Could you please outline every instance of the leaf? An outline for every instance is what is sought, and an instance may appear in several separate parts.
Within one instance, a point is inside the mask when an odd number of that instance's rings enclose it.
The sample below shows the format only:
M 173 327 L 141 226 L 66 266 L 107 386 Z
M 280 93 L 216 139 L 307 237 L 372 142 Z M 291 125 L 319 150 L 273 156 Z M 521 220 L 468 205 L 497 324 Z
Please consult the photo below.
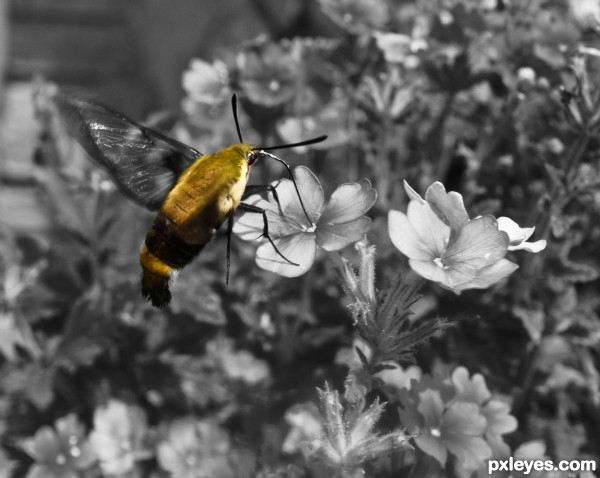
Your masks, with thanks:
M 31 363 L 15 368 L 10 369 L 3 378 L 4 390 L 9 393 L 16 394 L 22 393 L 28 399 L 39 409 L 43 410 L 47 408 L 54 398 L 53 380 L 55 371 L 53 366 L 49 366 L 45 365 L 40 362 L 31 362 Z
M 17 357 L 16 352 L 16 347 L 19 346 L 26 348 L 26 344 L 20 332 L 17 328 L 14 322 L 13 315 L 10 313 L 0 313 L 0 351 L 8 361 L 15 361 Z
M 546 315 L 541 308 L 527 308 L 516 305 L 512 307 L 512 313 L 520 319 L 529 336 L 533 343 L 538 343 L 542 336 L 545 326 Z
M 393 361 L 410 360 L 419 345 L 428 340 L 439 331 L 449 326 L 445 319 L 439 318 L 427 320 L 421 319 L 412 323 L 411 318 L 414 313 L 411 308 L 421 297 L 418 290 L 423 282 L 417 281 L 405 282 L 400 274 L 394 283 L 386 290 L 379 294 L 379 303 L 375 314 L 363 321 L 357 321 L 356 326 L 361 336 L 369 345 L 382 362 Z

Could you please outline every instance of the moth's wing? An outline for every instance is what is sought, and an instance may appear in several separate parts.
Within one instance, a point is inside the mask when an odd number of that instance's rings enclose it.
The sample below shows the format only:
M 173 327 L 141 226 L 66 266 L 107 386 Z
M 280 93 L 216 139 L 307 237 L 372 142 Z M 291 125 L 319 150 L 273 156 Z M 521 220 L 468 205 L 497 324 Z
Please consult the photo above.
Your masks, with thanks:
M 174 186 L 180 174 L 202 154 L 188 146 L 151 129 L 141 125 L 124 115 L 92 101 L 75 96 L 56 93 L 52 98 L 67 129 L 82 146 L 95 162 L 108 171 L 122 192 L 135 202 L 153 211 L 159 209 L 168 193 Z

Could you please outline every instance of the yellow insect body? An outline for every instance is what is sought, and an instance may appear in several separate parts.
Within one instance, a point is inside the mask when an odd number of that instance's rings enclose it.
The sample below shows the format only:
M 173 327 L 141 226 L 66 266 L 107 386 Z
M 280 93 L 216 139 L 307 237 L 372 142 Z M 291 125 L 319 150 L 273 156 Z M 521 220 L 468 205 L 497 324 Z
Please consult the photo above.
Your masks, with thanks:
M 159 211 L 147 234 L 140 258 L 142 269 L 142 294 L 157 307 L 165 307 L 170 301 L 169 281 L 174 272 L 184 267 L 194 259 L 223 223 L 238 209 L 245 190 L 251 166 L 260 158 L 269 157 L 285 165 L 291 177 L 303 208 L 298 189 L 288 164 L 266 151 L 275 149 L 311 144 L 325 140 L 325 136 L 293 144 L 258 148 L 243 143 L 236 114 L 236 97 L 232 96 L 232 106 L 240 143 L 228 147 L 216 153 L 203 155 L 193 148 L 138 123 L 124 115 L 89 99 L 54 92 L 51 96 L 52 102 L 67 129 L 95 162 L 109 173 L 123 194 L 140 205 L 152 211 Z M 269 236 L 266 215 L 262 209 L 246 204 L 244 208 L 246 212 L 263 213 L 264 236 L 283 259 L 293 264 L 281 254 Z M 232 232 L 228 228 L 228 241 Z
M 160 307 L 166 305 L 170 301 L 169 281 L 173 272 L 184 267 L 198 254 L 222 224 L 238 207 L 247 183 L 250 170 L 248 156 L 253 150 L 252 146 L 244 144 L 237 144 L 224 149 L 216 153 L 204 155 L 182 172 L 175 186 L 167 196 L 147 236 L 140 258 L 143 270 L 142 285 L 142 294 L 152 300 L 153 304 Z

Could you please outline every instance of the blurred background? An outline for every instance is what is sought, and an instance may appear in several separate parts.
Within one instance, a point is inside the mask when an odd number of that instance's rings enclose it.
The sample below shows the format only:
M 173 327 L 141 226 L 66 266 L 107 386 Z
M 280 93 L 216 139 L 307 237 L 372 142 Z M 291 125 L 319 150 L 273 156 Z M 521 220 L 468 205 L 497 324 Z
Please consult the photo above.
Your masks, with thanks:
M 281 2 L 269 0 L 232 0 L 201 2 L 194 0 L 178 0 L 176 9 L 169 0 L 134 0 L 125 2 L 116 0 L 0 0 L 0 185 L 0 212 L 8 224 L 29 229 L 43 227 L 45 219 L 36 206 L 30 189 L 32 146 L 35 140 L 36 127 L 33 115 L 31 82 L 34 77 L 41 77 L 65 87 L 82 90 L 138 120 L 157 110 L 179 110 L 184 93 L 181 78 L 191 59 L 197 57 L 210 61 L 246 41 L 265 33 L 274 39 L 323 33 L 336 27 L 318 12 L 318 8 L 313 1 Z
M 0 478 L 81 477 L 158 478 L 200 475 L 213 465 L 220 467 L 210 478 L 433 477 L 470 478 L 487 476 L 487 458 L 570 459 L 600 457 L 600 0 L 0 0 Z M 139 250 L 154 216 L 125 198 L 75 144 L 39 94 L 41 84 L 84 91 L 106 104 L 207 154 L 238 141 L 230 103 L 232 93 L 238 94 L 241 131 L 247 143 L 273 145 L 328 134 L 327 142 L 281 151 L 292 166 L 304 165 L 305 188 L 317 215 L 333 204 L 329 222 L 295 229 L 285 216 L 276 230 L 282 242 L 306 233 L 305 274 L 285 278 L 257 262 L 258 237 L 235 237 L 231 244 L 231 273 L 226 286 L 226 240 L 222 230 L 172 285 L 173 300 L 169 308 L 155 309 L 140 296 Z M 548 246 L 536 252 L 502 250 L 518 268 L 508 277 L 482 284 L 476 274 L 460 295 L 433 281 L 420 282 L 389 228 L 389 213 L 408 210 L 404 179 L 421 195 L 437 180 L 460 194 L 470 218 L 486 215 L 509 217 Z M 337 455 L 323 452 L 322 430 L 337 430 L 343 406 L 364 442 Z M 265 161 L 252 170 L 251 184 L 279 184 L 286 171 Z M 413 449 L 398 449 L 388 440 L 407 428 L 416 437 Z M 479 237 L 466 236 L 460 259 L 478 259 Z M 105 452 L 107 439 L 124 454 L 118 468 Z M 69 445 L 72 438 L 90 445 L 86 459 Z M 324 237 L 342 238 L 326 248 L 316 237 L 330 226 Z M 450 409 L 456 431 L 440 422 Z M 334 435 L 332 448 L 346 442 Z

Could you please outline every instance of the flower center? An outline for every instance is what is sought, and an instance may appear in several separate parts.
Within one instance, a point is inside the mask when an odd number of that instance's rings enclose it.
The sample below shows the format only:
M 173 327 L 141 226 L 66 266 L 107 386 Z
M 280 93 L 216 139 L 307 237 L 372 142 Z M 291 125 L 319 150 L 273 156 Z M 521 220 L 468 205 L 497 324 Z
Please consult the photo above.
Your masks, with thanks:
M 444 264 L 441 258 L 442 257 L 436 257 L 438 258 L 433 259 L 433 262 L 439 267 L 443 270 L 447 270 L 450 268 Z
M 273 81 L 269 82 L 268 87 L 272 92 L 279 90 L 281 85 L 280 86 L 280 82 L 276 80 L 271 80 Z
M 304 224 L 301 225 L 303 232 L 308 232 L 310 233 L 315 232 L 316 228 L 316 225 L 312 223 L 308 226 Z
M 432 428 L 431 431 L 431 435 L 437 438 L 440 438 L 441 436 L 441 430 L 440 432 L 439 428 Z
M 63 454 L 59 454 L 56 458 L 56 463 L 59 465 L 64 465 L 66 462 L 66 458 Z

